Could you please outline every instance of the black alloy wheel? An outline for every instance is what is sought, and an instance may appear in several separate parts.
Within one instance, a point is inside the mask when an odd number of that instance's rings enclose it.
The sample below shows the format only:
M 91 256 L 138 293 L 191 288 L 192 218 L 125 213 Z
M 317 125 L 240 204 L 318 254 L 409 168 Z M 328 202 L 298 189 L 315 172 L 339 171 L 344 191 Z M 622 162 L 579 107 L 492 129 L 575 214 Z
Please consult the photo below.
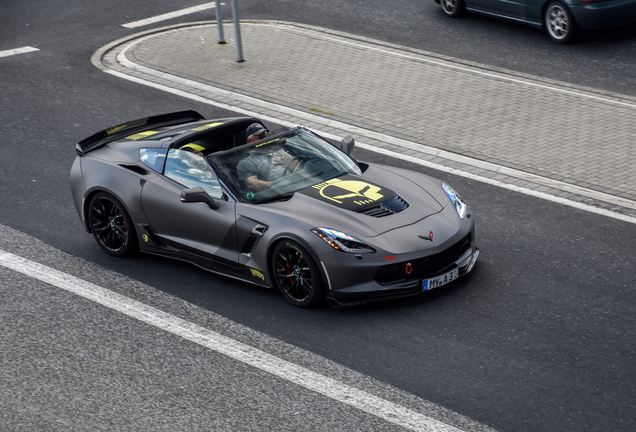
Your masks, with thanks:
M 275 247 L 272 259 L 272 266 L 276 285 L 287 301 L 298 307 L 308 307 L 318 305 L 324 301 L 324 292 L 322 280 L 316 264 L 307 251 L 297 243 L 291 240 L 284 240 Z
M 135 230 L 132 221 L 119 201 L 107 193 L 98 193 L 92 199 L 89 206 L 89 222 L 94 238 L 102 249 L 112 256 L 118 257 L 130 254 L 137 250 L 137 240 Z

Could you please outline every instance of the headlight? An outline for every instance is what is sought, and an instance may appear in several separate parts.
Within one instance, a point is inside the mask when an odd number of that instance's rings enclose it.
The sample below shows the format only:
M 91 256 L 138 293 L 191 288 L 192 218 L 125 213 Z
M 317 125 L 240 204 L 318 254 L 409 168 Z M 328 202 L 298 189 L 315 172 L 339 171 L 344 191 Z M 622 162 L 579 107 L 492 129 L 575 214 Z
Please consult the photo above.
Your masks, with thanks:
M 464 200 L 449 186 L 444 183 L 440 184 L 455 207 L 458 214 L 461 219 L 465 219 L 464 218 L 467 212 L 467 206 Z
M 357 239 L 345 233 L 329 228 L 313 228 L 311 231 L 322 239 L 328 244 L 335 249 L 338 250 L 351 253 L 375 253 L 374 249 Z

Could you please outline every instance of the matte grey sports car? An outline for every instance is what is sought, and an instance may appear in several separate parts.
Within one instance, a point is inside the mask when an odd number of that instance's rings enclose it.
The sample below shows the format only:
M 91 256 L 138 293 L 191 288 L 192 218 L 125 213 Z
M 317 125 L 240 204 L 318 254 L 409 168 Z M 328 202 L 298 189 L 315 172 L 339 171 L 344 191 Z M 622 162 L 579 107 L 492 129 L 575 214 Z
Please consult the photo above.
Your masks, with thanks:
M 349 156 L 355 143 L 350 136 L 342 140 L 340 148 L 303 127 L 269 134 L 260 119 L 246 117 L 206 120 L 193 110 L 138 119 L 102 131 L 76 144 L 77 157 L 71 169 L 71 190 L 77 210 L 86 231 L 92 234 L 101 248 L 114 257 L 140 251 L 188 261 L 205 269 L 267 287 L 276 286 L 288 302 L 305 308 L 326 301 L 337 307 L 413 295 L 445 284 L 471 271 L 480 253 L 474 242 L 474 221 L 466 204 L 451 186 L 425 175 L 397 168 L 359 162 Z

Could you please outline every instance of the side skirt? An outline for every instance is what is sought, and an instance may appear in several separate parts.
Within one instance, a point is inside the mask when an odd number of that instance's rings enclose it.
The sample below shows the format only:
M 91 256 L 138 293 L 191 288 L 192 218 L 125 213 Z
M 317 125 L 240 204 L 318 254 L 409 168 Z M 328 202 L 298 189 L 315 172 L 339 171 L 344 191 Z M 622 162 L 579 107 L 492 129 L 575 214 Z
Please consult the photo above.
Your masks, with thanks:
M 251 270 L 249 267 L 240 265 L 242 272 L 237 271 L 228 272 L 226 265 L 221 268 L 210 261 L 199 259 L 194 256 L 192 260 L 187 257 L 188 253 L 182 252 L 173 253 L 172 251 L 168 252 L 160 251 L 151 251 L 146 249 L 140 251 L 143 253 L 172 259 L 194 265 L 204 270 L 212 273 L 242 281 L 270 289 L 273 287 L 266 284 L 258 279 L 253 279 L 245 276 L 245 274 L 251 274 Z

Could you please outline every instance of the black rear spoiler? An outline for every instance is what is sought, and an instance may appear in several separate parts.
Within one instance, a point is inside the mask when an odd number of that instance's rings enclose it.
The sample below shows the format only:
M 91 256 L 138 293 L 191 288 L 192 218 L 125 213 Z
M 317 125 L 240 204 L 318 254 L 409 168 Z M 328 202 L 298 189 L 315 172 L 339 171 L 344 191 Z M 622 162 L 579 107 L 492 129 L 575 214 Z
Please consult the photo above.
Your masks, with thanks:
M 205 119 L 202 115 L 193 110 L 189 110 L 148 117 L 128 122 L 100 131 L 76 144 L 76 152 L 80 156 L 105 145 L 108 143 L 132 134 L 155 128 L 176 125 L 184 123 L 192 122 Z

